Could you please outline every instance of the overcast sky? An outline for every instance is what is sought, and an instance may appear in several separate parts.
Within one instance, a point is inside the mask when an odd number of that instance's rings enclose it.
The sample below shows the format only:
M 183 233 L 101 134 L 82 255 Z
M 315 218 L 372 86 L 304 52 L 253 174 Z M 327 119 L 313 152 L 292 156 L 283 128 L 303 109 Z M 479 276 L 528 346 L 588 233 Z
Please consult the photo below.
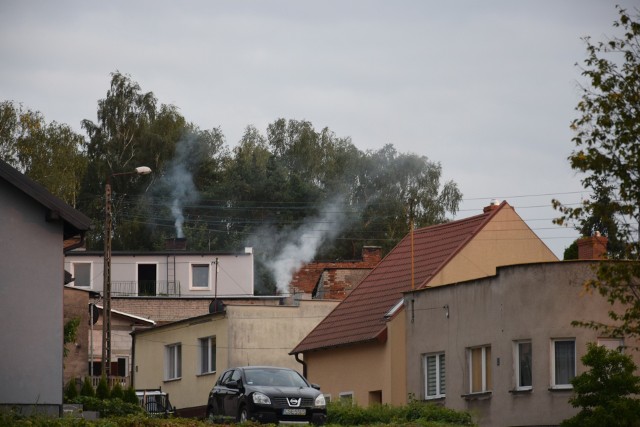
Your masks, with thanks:
M 81 119 L 96 120 L 97 101 L 106 95 L 112 71 L 126 73 L 146 91 L 152 91 L 161 103 L 176 105 L 187 120 L 204 129 L 220 127 L 233 148 L 248 124 L 264 132 L 268 124 L 279 118 L 309 120 L 318 130 L 327 126 L 340 137 L 350 137 L 359 150 L 376 150 L 391 142 L 400 152 L 412 152 L 441 163 L 445 179 L 457 182 L 465 198 L 456 219 L 476 214 L 494 198 L 507 200 L 559 257 L 578 234 L 550 224 L 556 213 L 549 207 L 552 197 L 572 204 L 587 196 L 566 159 L 573 148 L 569 126 L 579 97 L 580 69 L 575 65 L 585 59 L 584 35 L 598 41 L 615 32 L 611 24 L 618 18 L 613 2 L 603 0 L 457 1 L 247 1 L 241 0 L 223 1 L 48 1 L 0 0 L 0 99 L 21 102 L 24 107 L 42 112 L 46 120 L 66 123 L 80 132 Z M 619 1 L 624 7 L 633 8 L 635 1 Z

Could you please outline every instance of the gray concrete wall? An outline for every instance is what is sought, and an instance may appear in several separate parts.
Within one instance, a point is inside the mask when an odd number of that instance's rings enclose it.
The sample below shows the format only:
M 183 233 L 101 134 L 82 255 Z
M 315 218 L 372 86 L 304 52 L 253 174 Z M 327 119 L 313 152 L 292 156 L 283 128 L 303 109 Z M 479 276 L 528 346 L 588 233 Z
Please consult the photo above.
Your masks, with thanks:
M 447 407 L 473 411 L 481 426 L 538 425 L 556 425 L 577 412 L 568 402 L 572 390 L 551 390 L 551 341 L 558 338 L 576 338 L 577 375 L 585 371 L 580 359 L 586 352 L 587 342 L 598 342 L 599 334 L 593 330 L 570 326 L 573 320 L 608 321 L 609 304 L 597 294 L 585 293 L 582 285 L 586 277 L 592 275 L 589 262 L 575 261 L 512 266 L 499 268 L 497 276 L 405 294 L 407 328 L 407 364 L 408 392 L 424 400 L 424 373 L 422 367 L 422 354 L 444 351 L 446 360 L 446 396 L 442 401 Z M 488 395 L 465 397 L 469 392 L 467 348 L 482 345 L 491 345 L 492 384 Z M 533 363 L 532 391 L 515 393 L 514 341 L 527 339 L 532 341 Z M 634 358 L 639 362 L 637 352 L 628 351 Z
M 0 404 L 51 405 L 61 405 L 63 385 L 63 253 L 62 222 L 45 222 L 46 211 L 43 207 L 0 179 L 0 326 Z

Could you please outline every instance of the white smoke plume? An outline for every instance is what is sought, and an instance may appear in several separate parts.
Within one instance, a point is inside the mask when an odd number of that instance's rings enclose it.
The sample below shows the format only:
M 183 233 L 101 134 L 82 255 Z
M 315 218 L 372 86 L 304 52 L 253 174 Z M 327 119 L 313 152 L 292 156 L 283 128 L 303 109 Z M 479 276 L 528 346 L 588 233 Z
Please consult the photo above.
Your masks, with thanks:
M 196 202 L 199 198 L 199 194 L 193 182 L 192 174 L 189 168 L 194 159 L 193 153 L 196 151 L 197 142 L 196 138 L 191 137 L 187 137 L 180 140 L 176 147 L 175 157 L 171 161 L 167 169 L 167 173 L 162 178 L 163 184 L 168 185 L 171 202 L 170 210 L 175 221 L 174 223 L 177 238 L 184 238 L 183 226 L 184 220 L 183 209 L 186 204 Z
M 288 294 L 291 280 L 296 271 L 305 264 L 313 260 L 321 246 L 330 242 L 337 237 L 347 224 L 347 217 L 342 199 L 337 199 L 322 207 L 318 215 L 306 218 L 301 225 L 296 228 L 281 230 L 268 229 L 264 227 L 259 230 L 257 234 L 250 239 L 249 245 L 254 245 L 261 248 L 261 255 L 266 267 L 272 274 L 276 282 L 277 289 L 280 294 Z

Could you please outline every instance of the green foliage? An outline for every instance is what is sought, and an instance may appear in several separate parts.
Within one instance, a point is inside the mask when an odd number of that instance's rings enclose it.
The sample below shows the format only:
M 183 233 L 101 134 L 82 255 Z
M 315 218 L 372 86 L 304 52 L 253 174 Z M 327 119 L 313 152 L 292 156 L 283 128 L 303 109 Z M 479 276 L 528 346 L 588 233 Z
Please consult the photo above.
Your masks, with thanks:
M 446 423 L 458 425 L 474 425 L 470 413 L 452 410 L 438 405 L 413 400 L 407 406 L 376 405 L 363 407 L 346 402 L 329 402 L 327 409 L 328 418 L 326 424 L 336 424 L 348 426 L 382 424 L 400 425 L 410 423 L 415 423 L 424 425 L 430 422 L 439 423 Z
M 80 317 L 74 317 L 66 322 L 64 325 L 64 339 L 63 356 L 66 357 L 69 351 L 66 345 L 72 343 L 76 341 L 78 328 L 80 323 Z
M 95 411 L 99 412 L 100 416 L 105 418 L 114 417 L 122 417 L 130 415 L 139 415 L 145 413 L 143 408 L 137 403 L 129 403 L 119 399 L 100 399 L 96 397 L 90 397 L 80 396 L 71 403 L 82 404 L 85 411 Z
M 100 380 L 96 389 L 96 398 L 101 399 L 109 399 L 110 395 L 110 391 L 106 376 L 104 375 L 103 375 Z
M 68 125 L 59 124 L 55 122 L 47 123 L 40 112 L 23 109 L 21 105 L 8 101 L 0 102 L 0 159 L 5 161 L 48 189 L 50 192 L 73 206 L 76 205 L 82 179 L 87 167 L 87 160 L 84 154 L 85 140 L 81 135 L 74 133 Z
M 640 390 L 640 378 L 635 375 L 636 367 L 630 356 L 590 343 L 588 347 L 588 352 L 581 359 L 584 365 L 591 369 L 577 376 L 571 381 L 574 389 L 574 396 L 569 400 L 573 407 L 580 408 L 579 414 L 561 423 L 562 427 L 619 426 L 640 426 L 640 401 L 636 397 Z
M 124 400 L 124 391 L 122 387 L 118 381 L 112 388 L 109 397 L 111 399 L 117 399 Z
M 71 401 L 72 400 L 78 397 L 78 391 L 76 383 L 76 379 L 72 377 L 69 381 L 65 387 L 64 392 L 64 396 L 65 402 Z
M 135 404 L 139 404 L 139 400 L 136 394 L 135 388 L 132 386 L 128 386 L 124 392 L 123 399 L 124 402 L 129 403 Z
M 85 376 L 80 392 L 80 396 L 89 397 L 95 397 L 95 391 L 92 385 L 90 377 L 86 376 Z
M 640 267 L 635 263 L 619 261 L 640 261 L 640 230 L 637 226 L 640 216 L 640 131 L 640 15 L 632 16 L 618 6 L 619 19 L 613 25 L 621 34 L 595 44 L 586 37 L 587 55 L 582 72 L 588 83 L 582 90 L 582 97 L 576 108 L 579 116 L 570 124 L 576 135 L 572 138 L 576 148 L 569 157 L 571 167 L 583 174 L 582 183 L 585 189 L 592 191 L 592 197 L 577 208 L 567 207 L 554 199 L 553 204 L 563 215 L 554 222 L 560 224 L 576 220 L 584 234 L 598 231 L 608 237 L 608 256 L 617 262 L 600 263 L 594 279 L 584 284 L 588 291 L 596 290 L 612 304 L 619 304 L 621 311 L 610 310 L 611 324 L 592 322 L 575 323 L 596 329 L 607 335 L 624 336 L 638 336 L 640 332 Z

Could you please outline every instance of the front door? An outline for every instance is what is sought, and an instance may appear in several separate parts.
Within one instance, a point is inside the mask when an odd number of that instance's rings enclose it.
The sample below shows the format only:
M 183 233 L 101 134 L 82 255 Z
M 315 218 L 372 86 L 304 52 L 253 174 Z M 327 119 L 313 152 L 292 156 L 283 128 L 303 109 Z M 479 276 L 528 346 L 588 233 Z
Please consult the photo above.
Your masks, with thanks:
M 138 264 L 138 296 L 156 296 L 157 264 Z

